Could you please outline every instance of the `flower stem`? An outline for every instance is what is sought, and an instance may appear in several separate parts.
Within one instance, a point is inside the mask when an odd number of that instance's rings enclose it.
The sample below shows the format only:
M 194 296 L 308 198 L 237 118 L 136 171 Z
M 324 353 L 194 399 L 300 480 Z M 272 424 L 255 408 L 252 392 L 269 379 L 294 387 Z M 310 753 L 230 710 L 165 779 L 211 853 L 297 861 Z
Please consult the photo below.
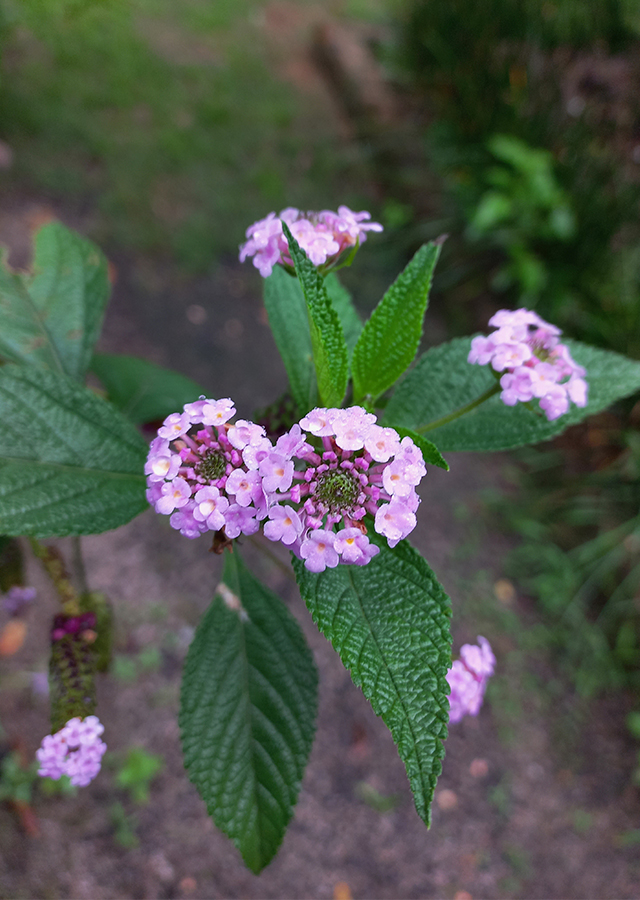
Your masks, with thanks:
M 69 577 L 62 557 L 57 548 L 43 545 L 34 538 L 30 538 L 30 543 L 35 556 L 39 558 L 52 581 L 59 595 L 63 610 L 66 615 L 79 615 L 80 609 L 78 595 Z
M 500 384 L 496 383 L 474 400 L 446 415 L 423 425 L 414 430 L 420 434 L 437 429 L 457 419 L 470 412 L 495 395 L 501 390 Z

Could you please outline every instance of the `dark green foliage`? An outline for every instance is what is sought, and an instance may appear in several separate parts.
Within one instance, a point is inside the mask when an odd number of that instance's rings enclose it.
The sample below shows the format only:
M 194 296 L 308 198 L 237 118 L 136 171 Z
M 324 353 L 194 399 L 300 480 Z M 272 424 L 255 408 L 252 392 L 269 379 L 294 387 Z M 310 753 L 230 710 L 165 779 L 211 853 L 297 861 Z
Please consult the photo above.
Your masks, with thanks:
M 352 365 L 355 403 L 367 402 L 373 405 L 377 398 L 393 385 L 413 361 L 422 336 L 423 321 L 427 306 L 433 271 L 440 252 L 440 244 L 431 243 L 421 247 L 384 296 L 365 325 L 353 351 Z
M 275 855 L 292 814 L 315 731 L 317 676 L 314 663 L 301 631 L 278 597 L 257 581 L 244 566 L 236 550 L 226 556 L 223 582 L 197 630 L 185 663 L 182 687 L 180 721 L 185 765 L 217 826 L 234 841 L 248 867 L 257 874 Z
M 418 813 L 428 826 L 430 819 L 430 806 L 444 753 L 442 742 L 447 735 L 449 689 L 445 677 L 451 662 L 449 625 L 450 607 L 449 600 L 428 565 L 405 540 L 391 550 L 383 539 L 372 533 L 371 538 L 380 548 L 380 554 L 364 567 L 342 565 L 319 574 L 308 572 L 301 559 L 292 559 L 301 593 L 318 627 L 331 642 L 354 681 L 389 728 L 406 768 Z
M 25 366 L 6 365 L 0 369 L 0 414 L 4 423 L 0 433 L 0 533 L 41 537 L 96 533 L 114 528 L 125 523 L 147 508 L 143 469 L 148 446 L 128 420 L 97 395 L 60 374 Z
M 196 400 L 205 393 L 203 389 L 190 379 L 177 372 L 161 367 L 142 359 L 126 355 L 96 353 L 93 357 L 90 370 L 99 378 L 106 390 L 108 399 L 131 421 L 141 424 L 162 420 L 172 413 L 181 410 L 185 404 Z
M 341 322 L 329 296 L 322 277 L 292 236 L 288 226 L 283 221 L 283 230 L 289 245 L 289 249 L 307 305 L 310 335 L 319 399 L 324 407 L 340 407 L 346 392 L 349 368 L 348 351 Z
M 497 383 L 491 367 L 466 363 L 470 347 L 470 338 L 460 338 L 427 351 L 396 390 L 385 411 L 383 424 L 393 426 L 398 425 L 418 431 L 435 440 L 442 451 L 489 451 L 502 450 L 546 440 L 561 433 L 570 425 L 606 408 L 616 401 L 640 389 L 640 364 L 614 353 L 571 341 L 566 342 L 575 361 L 586 368 L 589 387 L 588 405 L 583 409 L 571 404 L 567 414 L 549 422 L 541 411 L 520 403 L 508 408 L 497 394 L 467 414 L 441 427 L 423 428 L 473 401 Z

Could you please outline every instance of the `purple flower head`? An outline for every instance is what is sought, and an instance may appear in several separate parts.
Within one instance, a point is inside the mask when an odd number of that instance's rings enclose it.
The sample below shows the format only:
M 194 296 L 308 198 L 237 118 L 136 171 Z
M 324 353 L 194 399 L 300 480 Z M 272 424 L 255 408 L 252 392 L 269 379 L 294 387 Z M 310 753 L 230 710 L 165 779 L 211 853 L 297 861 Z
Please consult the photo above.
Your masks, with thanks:
M 497 329 L 487 337 L 479 336 L 472 339 L 468 362 L 483 365 L 490 364 L 496 372 L 502 372 L 500 379 L 502 401 L 509 406 L 537 399 L 548 420 L 552 421 L 567 412 L 571 401 L 580 408 L 587 405 L 588 385 L 584 379 L 585 369 L 574 362 L 567 347 L 559 342 L 560 329 L 546 322 L 532 310 L 520 309 L 515 311 L 499 310 L 488 322 Z
M 36 596 L 36 589 L 32 587 L 27 587 L 19 585 L 12 585 L 2 599 L 2 606 L 7 613 L 12 616 L 20 616 L 24 611 L 34 600 Z
M 345 206 L 340 206 L 337 213 L 328 210 L 317 212 L 303 212 L 294 208 L 288 208 L 282 211 L 278 218 L 273 211 L 266 218 L 251 225 L 246 232 L 247 240 L 240 248 L 240 262 L 253 256 L 253 262 L 263 277 L 268 277 L 276 263 L 291 267 L 293 263 L 282 227 L 282 221 L 286 222 L 293 236 L 314 265 L 328 269 L 335 265 L 341 256 L 366 240 L 368 231 L 383 231 L 381 224 L 370 222 L 370 214 L 366 212 L 355 213 Z
M 78 717 L 72 718 L 55 735 L 46 735 L 35 755 L 39 764 L 38 774 L 43 777 L 47 777 L 57 780 L 63 775 L 67 775 L 75 786 L 87 786 L 100 771 L 102 757 L 107 748 L 105 743 L 99 738 L 105 729 L 96 716 L 90 715 L 82 719 Z
M 253 534 L 259 529 L 259 521 L 267 516 L 268 504 L 263 485 L 263 475 L 258 470 L 262 461 L 274 449 L 261 426 L 241 419 L 234 425 L 228 423 L 236 411 L 230 398 L 215 400 L 202 397 L 198 401 L 186 404 L 182 413 L 174 413 L 167 417 L 151 445 L 145 468 L 148 486 L 147 499 L 159 514 L 170 515 L 170 525 L 189 538 L 196 538 L 208 531 L 218 532 L 224 529 L 227 538 L 232 539 L 242 534 Z M 286 476 L 275 464 L 270 474 L 275 484 L 286 483 Z M 293 465 L 285 460 L 285 468 Z M 167 437 L 174 431 L 175 438 Z
M 415 488 L 426 472 L 421 452 L 409 437 L 401 439 L 393 429 L 378 426 L 374 415 L 359 407 L 345 409 L 315 408 L 278 441 L 278 446 L 259 464 L 269 505 L 269 521 L 264 527 L 265 536 L 272 540 L 281 540 L 302 558 L 310 571 L 319 572 L 341 563 L 365 566 L 380 550 L 370 541 L 364 519 L 367 514 L 373 517 L 375 530 L 386 538 L 391 547 L 407 536 L 416 525 L 415 513 L 420 502 Z M 285 467 L 285 461 L 291 462 L 291 468 Z
M 465 644 L 461 647 L 459 660 L 455 660 L 446 676 L 451 690 L 449 698 L 450 708 L 450 722 L 455 723 L 466 715 L 476 716 L 481 707 L 488 680 L 494 672 L 495 658 L 489 643 L 484 637 L 478 636 L 478 645 Z

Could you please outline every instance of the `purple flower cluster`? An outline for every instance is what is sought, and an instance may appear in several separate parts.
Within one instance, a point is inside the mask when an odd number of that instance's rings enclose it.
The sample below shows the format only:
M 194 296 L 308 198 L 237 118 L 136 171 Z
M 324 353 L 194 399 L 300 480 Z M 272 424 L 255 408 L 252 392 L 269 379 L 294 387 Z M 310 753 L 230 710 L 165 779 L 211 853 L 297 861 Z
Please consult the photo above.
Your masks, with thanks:
M 222 532 L 229 539 L 256 533 L 262 521 L 266 538 L 285 543 L 315 573 L 342 563 L 364 565 L 380 551 L 370 540 L 363 520 L 367 513 L 374 517 L 374 528 L 393 547 L 414 529 L 419 498 L 415 488 L 427 471 L 420 451 L 409 437 L 401 439 L 393 429 L 376 425 L 376 417 L 359 406 L 346 409 L 314 409 L 273 444 L 259 425 L 244 421 L 228 424 L 235 411 L 230 399 L 216 401 L 202 399 L 167 417 L 151 447 L 145 469 L 148 481 L 147 497 L 158 513 L 170 515 L 171 525 L 192 539 L 207 531 Z
M 105 729 L 96 716 L 90 715 L 83 719 L 79 717 L 72 718 L 55 734 L 45 736 L 36 754 L 39 765 L 38 774 L 43 777 L 47 777 L 57 780 L 63 775 L 67 775 L 74 786 L 86 786 L 93 780 L 100 770 L 102 757 L 107 748 L 104 742 L 99 738 Z
M 246 232 L 247 240 L 240 248 L 240 261 L 244 262 L 247 257 L 254 256 L 253 262 L 264 278 L 268 277 L 276 263 L 293 266 L 288 246 L 282 227 L 282 220 L 286 223 L 295 239 L 315 266 L 335 263 L 345 250 L 349 250 L 366 240 L 366 231 L 383 231 L 382 225 L 368 221 L 371 215 L 366 211 L 355 213 L 345 206 L 340 206 L 337 213 L 328 210 L 317 212 L 303 212 L 294 208 L 286 208 L 278 216 L 273 211 L 265 218 L 251 225 Z
M 313 409 L 277 443 L 286 460 L 290 460 L 291 480 L 280 484 L 272 495 L 264 534 L 270 540 L 281 540 L 305 561 L 306 568 L 315 573 L 342 563 L 366 565 L 380 549 L 369 541 L 363 519 L 367 513 L 373 516 L 375 530 L 386 538 L 392 548 L 416 526 L 415 513 L 420 501 L 415 489 L 426 471 L 421 452 L 409 437 L 401 439 L 393 429 L 378 426 L 374 415 L 358 406 L 345 409 Z
M 19 585 L 12 585 L 2 599 L 2 606 L 7 613 L 12 616 L 20 616 L 31 603 L 35 600 L 36 594 L 36 589 L 32 587 L 27 587 Z
M 588 385 L 584 379 L 585 369 L 574 362 L 567 347 L 559 342 L 560 329 L 546 322 L 533 311 L 521 309 L 515 311 L 499 310 L 488 322 L 497 329 L 487 337 L 477 336 L 472 341 L 468 362 L 483 365 L 490 363 L 495 372 L 504 372 L 500 379 L 501 398 L 506 405 L 512 406 L 519 402 L 527 402 L 537 398 L 548 420 L 551 421 L 568 412 L 570 400 L 581 408 L 587 404 Z
M 263 489 L 259 465 L 262 457 L 272 446 L 261 426 L 242 420 L 233 425 L 227 424 L 236 411 L 230 399 L 215 400 L 202 398 L 193 403 L 186 404 L 182 413 L 174 413 L 166 418 L 151 446 L 145 467 L 148 485 L 147 499 L 159 514 L 170 515 L 170 524 L 188 538 L 195 538 L 208 531 L 218 532 L 223 529 L 228 539 L 255 533 L 267 512 L 267 498 Z
M 450 708 L 449 722 L 456 723 L 466 715 L 476 716 L 480 710 L 489 677 L 493 674 L 496 660 L 489 643 L 484 637 L 478 636 L 478 645 L 465 644 L 461 647 L 459 660 L 455 660 L 446 676 L 451 690 L 449 698 Z

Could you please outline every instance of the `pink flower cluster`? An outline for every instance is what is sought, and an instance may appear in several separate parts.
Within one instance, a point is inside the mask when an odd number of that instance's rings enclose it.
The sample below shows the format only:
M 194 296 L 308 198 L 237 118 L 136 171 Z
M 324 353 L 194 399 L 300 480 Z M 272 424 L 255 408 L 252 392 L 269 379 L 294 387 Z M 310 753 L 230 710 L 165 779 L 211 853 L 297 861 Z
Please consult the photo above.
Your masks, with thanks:
M 493 674 L 496 660 L 489 643 L 484 637 L 478 636 L 478 645 L 465 644 L 461 647 L 459 660 L 455 660 L 446 676 L 451 690 L 449 698 L 450 708 L 450 723 L 456 723 L 466 715 L 476 716 L 480 710 L 489 677 Z
M 55 734 L 45 736 L 40 747 L 36 752 L 36 757 L 40 765 L 38 771 L 39 775 L 57 780 L 63 775 L 67 775 L 74 786 L 86 786 L 93 780 L 100 770 L 102 757 L 108 746 L 99 738 L 105 729 L 96 716 L 90 715 L 83 719 L 79 717 L 72 718 Z
M 515 311 L 499 310 L 488 322 L 497 329 L 487 337 L 477 336 L 472 341 L 468 362 L 483 365 L 490 363 L 495 372 L 504 372 L 500 379 L 501 398 L 506 405 L 512 406 L 519 402 L 527 402 L 537 398 L 548 420 L 551 421 L 568 412 L 570 400 L 581 408 L 587 404 L 588 385 L 584 379 L 585 369 L 574 362 L 567 347 L 559 342 L 560 329 L 546 322 L 533 311 L 521 309 Z
M 328 210 L 317 212 L 303 212 L 294 208 L 286 208 L 278 216 L 273 211 L 265 218 L 251 225 L 246 232 L 247 240 L 240 248 L 240 261 L 244 262 L 247 257 L 253 256 L 253 262 L 264 278 L 268 277 L 276 263 L 293 266 L 281 221 L 286 223 L 295 239 L 315 266 L 335 263 L 345 250 L 349 250 L 366 240 L 366 231 L 383 231 L 382 225 L 368 221 L 371 215 L 366 211 L 355 213 L 345 206 L 340 206 L 337 213 Z
M 282 542 L 301 558 L 309 570 L 317 573 L 342 563 L 366 565 L 380 550 L 369 540 L 364 519 L 367 513 L 374 517 L 374 528 L 393 547 L 410 533 L 416 525 L 416 511 L 420 501 L 415 488 L 427 471 L 420 451 L 409 437 L 401 439 L 393 429 L 376 425 L 376 417 L 359 406 L 346 409 L 314 409 L 273 444 L 259 425 L 244 421 L 228 424 L 235 410 L 229 400 L 200 400 L 166 419 L 151 447 L 145 470 L 148 480 L 148 499 L 158 512 L 171 515 L 170 524 L 191 539 L 207 531 L 223 531 L 227 539 L 257 532 L 262 521 L 266 538 Z M 194 434 L 188 433 L 196 421 L 201 423 Z

